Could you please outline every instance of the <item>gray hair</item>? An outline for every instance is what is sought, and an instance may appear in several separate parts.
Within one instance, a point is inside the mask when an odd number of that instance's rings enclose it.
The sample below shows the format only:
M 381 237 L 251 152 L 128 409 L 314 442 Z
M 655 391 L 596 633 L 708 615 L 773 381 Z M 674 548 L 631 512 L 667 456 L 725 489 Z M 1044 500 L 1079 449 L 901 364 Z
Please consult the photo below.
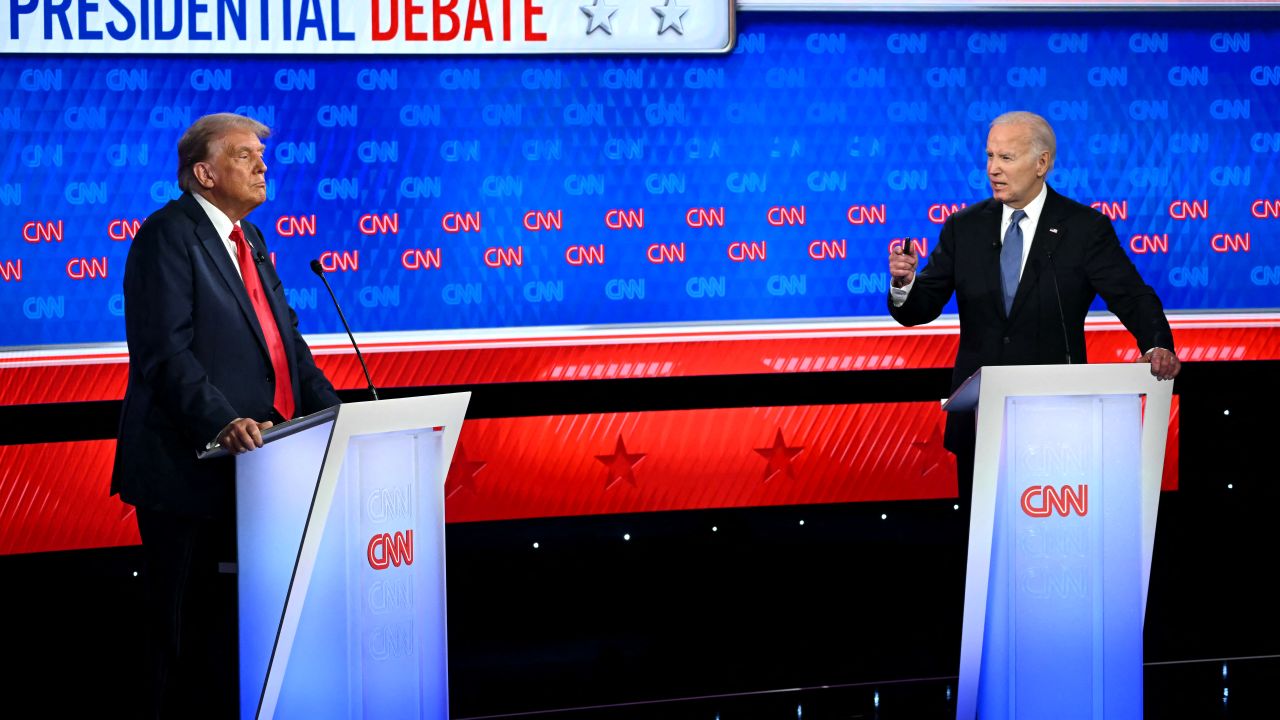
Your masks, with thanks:
M 1025 125 L 1031 130 L 1033 150 L 1038 154 L 1042 152 L 1049 152 L 1049 166 L 1052 167 L 1056 158 L 1056 136 L 1050 124 L 1042 116 L 1026 111 L 1011 111 L 1000 115 L 991 121 L 990 129 L 1000 125 Z
M 196 121 L 184 132 L 177 145 L 178 163 L 177 175 L 179 188 L 185 192 L 191 192 L 199 188 L 194 173 L 195 164 L 206 161 L 209 157 L 214 143 L 227 133 L 236 130 L 245 130 L 253 133 L 261 140 L 270 136 L 271 130 L 266 125 L 252 118 L 232 113 L 218 113 L 203 116 Z

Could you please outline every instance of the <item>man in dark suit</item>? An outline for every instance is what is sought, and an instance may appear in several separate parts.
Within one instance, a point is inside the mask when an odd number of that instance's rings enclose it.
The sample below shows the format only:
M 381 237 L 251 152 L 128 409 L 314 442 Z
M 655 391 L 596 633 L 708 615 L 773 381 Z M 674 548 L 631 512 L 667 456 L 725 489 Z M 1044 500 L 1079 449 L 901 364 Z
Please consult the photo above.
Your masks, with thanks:
M 1146 285 L 1122 248 L 1110 221 L 1101 213 L 1055 192 L 1044 182 L 1055 161 L 1056 141 L 1052 128 L 1042 117 L 1028 112 L 1010 112 L 992 121 L 987 144 L 987 171 L 994 197 L 949 216 L 926 266 L 916 274 L 917 258 L 896 248 L 890 253 L 889 311 L 897 321 L 908 327 L 936 320 L 954 292 L 960 320 L 960 339 L 952 379 L 953 390 L 983 365 L 1086 363 L 1084 325 L 1091 302 L 1100 295 L 1133 336 L 1156 378 L 1171 379 L 1180 371 L 1170 328 L 1155 290 Z M 971 496 L 975 430 L 972 412 L 949 415 L 943 445 L 957 456 L 961 501 L 967 505 Z
M 132 241 L 124 277 L 125 315 L 130 364 L 112 480 L 112 492 L 134 506 L 147 561 L 154 664 L 155 715 L 177 717 L 236 714 L 234 582 L 218 577 L 234 560 L 234 461 L 230 458 L 202 461 L 196 455 L 216 443 L 236 454 L 262 447 L 262 431 L 283 420 L 321 410 L 339 402 L 331 384 L 315 364 L 269 257 L 260 230 L 242 219 L 266 199 L 264 145 L 269 129 L 255 120 L 227 113 L 201 117 L 178 140 L 178 180 L 184 194 L 147 218 Z

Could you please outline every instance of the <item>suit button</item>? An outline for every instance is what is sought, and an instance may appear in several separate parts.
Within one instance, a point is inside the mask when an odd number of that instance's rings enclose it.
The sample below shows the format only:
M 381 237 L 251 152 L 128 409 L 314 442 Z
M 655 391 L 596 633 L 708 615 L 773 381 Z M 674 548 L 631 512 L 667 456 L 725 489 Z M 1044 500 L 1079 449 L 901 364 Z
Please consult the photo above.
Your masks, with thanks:
M 1008 344 L 1011 342 L 1010 337 L 1006 336 L 1002 338 L 1004 344 Z
M 272 373 L 267 373 L 265 377 L 266 382 L 270 383 L 275 381 L 274 380 L 273 375 Z M 1006 341 L 1007 343 L 1007 339 L 1006 337 Z

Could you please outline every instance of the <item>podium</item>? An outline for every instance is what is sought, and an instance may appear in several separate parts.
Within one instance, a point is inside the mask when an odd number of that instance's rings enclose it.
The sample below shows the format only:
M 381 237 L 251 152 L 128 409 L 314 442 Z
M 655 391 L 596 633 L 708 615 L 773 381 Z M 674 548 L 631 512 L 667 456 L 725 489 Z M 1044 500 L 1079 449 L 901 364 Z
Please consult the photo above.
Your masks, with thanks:
M 267 430 L 263 448 L 236 457 L 241 718 L 419 718 L 448 720 L 444 520 L 444 483 L 471 393 L 345 404 Z
M 1173 383 L 1155 380 L 1146 363 L 985 367 L 961 385 L 943 407 L 949 411 L 978 410 L 957 708 L 957 720 L 1142 718 L 1143 628 Z

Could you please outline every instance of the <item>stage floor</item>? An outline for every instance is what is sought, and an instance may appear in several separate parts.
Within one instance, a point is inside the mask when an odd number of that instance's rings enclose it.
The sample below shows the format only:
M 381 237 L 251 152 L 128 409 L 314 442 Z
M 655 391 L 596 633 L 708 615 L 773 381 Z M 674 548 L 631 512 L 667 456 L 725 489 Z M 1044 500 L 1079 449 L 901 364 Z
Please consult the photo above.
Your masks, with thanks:
M 728 695 L 496 715 L 474 716 L 455 720 L 494 720 L 517 717 L 532 720 L 647 720 L 655 718 L 666 720 L 867 720 L 954 720 L 956 677 L 936 677 L 878 683 L 873 682 L 815 688 L 797 688 Z M 1146 664 L 1145 672 L 1145 717 L 1149 720 L 1271 719 L 1277 716 L 1276 688 L 1280 670 L 1280 655 L 1222 658 Z

